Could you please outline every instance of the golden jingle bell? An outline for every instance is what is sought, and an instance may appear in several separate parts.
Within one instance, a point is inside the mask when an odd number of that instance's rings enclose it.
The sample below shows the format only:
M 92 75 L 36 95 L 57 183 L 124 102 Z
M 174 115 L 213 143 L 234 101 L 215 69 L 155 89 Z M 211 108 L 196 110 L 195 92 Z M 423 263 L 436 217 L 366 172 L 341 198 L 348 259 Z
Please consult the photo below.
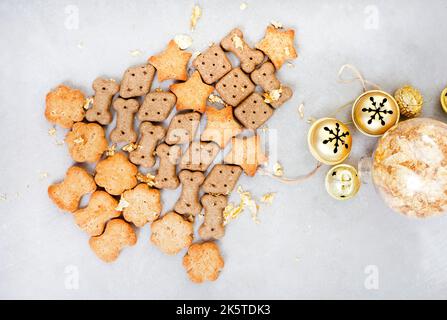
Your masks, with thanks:
M 347 126 L 342 122 L 334 118 L 322 118 L 313 123 L 308 133 L 308 144 L 311 154 L 319 161 L 325 164 L 332 165 L 338 164 L 344 161 L 349 156 L 352 145 L 352 140 L 350 132 Z
M 445 88 L 442 92 L 440 97 L 441 105 L 444 111 L 447 112 L 447 88 Z
M 357 98 L 353 105 L 352 112 L 352 118 L 355 125 L 359 131 L 368 136 L 381 136 L 392 127 L 398 123 L 400 115 L 399 107 L 393 96 L 381 90 L 372 90 L 365 92 Z
M 325 184 L 327 192 L 334 198 L 338 200 L 346 200 L 354 197 L 357 193 L 360 187 L 360 180 L 356 169 L 350 165 L 344 164 L 339 164 L 339 165 L 332 167 L 328 172 L 325 179 Z

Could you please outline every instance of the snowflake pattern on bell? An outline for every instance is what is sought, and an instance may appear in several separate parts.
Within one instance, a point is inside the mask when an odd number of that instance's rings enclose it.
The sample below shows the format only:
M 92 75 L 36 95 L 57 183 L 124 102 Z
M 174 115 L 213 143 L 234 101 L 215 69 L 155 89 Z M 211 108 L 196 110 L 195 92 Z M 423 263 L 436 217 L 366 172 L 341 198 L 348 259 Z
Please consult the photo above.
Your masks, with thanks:
M 338 122 L 335 125 L 335 129 L 332 129 L 326 126 L 324 128 L 325 131 L 329 133 L 329 135 L 327 139 L 323 140 L 323 144 L 327 144 L 332 142 L 335 140 L 334 146 L 333 153 L 337 153 L 339 149 L 337 149 L 341 146 L 343 146 L 347 149 L 349 148 L 349 144 L 345 142 L 345 138 L 349 135 L 349 131 L 347 131 L 341 132 L 340 126 Z
M 371 103 L 372 107 L 370 107 L 366 108 L 366 107 L 362 108 L 362 112 L 372 113 L 369 120 L 368 119 L 368 124 L 371 124 L 373 120 L 377 120 L 380 121 L 381 125 L 383 126 L 386 124 L 384 120 L 384 116 L 382 115 L 393 114 L 393 111 L 385 108 L 385 106 L 388 100 L 386 97 L 382 99 L 382 103 L 381 101 L 377 107 L 377 102 L 374 97 L 370 97 L 369 99 Z M 377 115 L 377 119 L 376 118 Z

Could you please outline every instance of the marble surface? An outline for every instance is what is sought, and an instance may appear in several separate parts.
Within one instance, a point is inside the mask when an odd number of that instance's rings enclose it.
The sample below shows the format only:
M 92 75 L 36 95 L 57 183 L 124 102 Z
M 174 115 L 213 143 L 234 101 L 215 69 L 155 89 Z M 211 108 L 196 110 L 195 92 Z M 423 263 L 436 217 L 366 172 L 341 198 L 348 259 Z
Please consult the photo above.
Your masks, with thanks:
M 88 247 L 88 236 L 77 228 L 71 216 L 56 209 L 47 196 L 47 185 L 61 179 L 72 162 L 64 145 L 56 145 L 66 133 L 58 128 L 56 138 L 48 135 L 49 125 L 43 117 L 45 93 L 61 82 L 78 87 L 92 95 L 91 84 L 97 75 L 119 79 L 126 67 L 144 62 L 149 56 L 162 50 L 170 38 L 181 33 L 191 34 L 194 40 L 191 51 L 202 50 L 211 42 L 216 42 L 234 27 L 240 27 L 251 44 L 263 37 L 265 28 L 272 19 L 296 29 L 296 43 L 300 55 L 293 68 L 285 66 L 279 72 L 280 79 L 294 89 L 294 97 L 269 120 L 270 129 L 280 142 L 273 146 L 287 176 L 295 176 L 310 170 L 315 162 L 307 149 L 306 135 L 309 125 L 298 116 L 297 105 L 304 103 L 305 118 L 327 116 L 339 106 L 354 99 L 362 91 L 359 83 L 343 84 L 337 83 L 337 72 L 343 64 L 349 63 L 358 67 L 368 79 L 390 92 L 407 83 L 417 86 L 425 95 L 424 115 L 447 121 L 447 116 L 440 110 L 439 94 L 447 84 L 446 46 L 447 20 L 447 3 L 441 0 L 425 1 L 402 0 L 390 1 L 247 1 L 247 9 L 240 10 L 241 1 L 198 1 L 204 12 L 192 34 L 188 23 L 194 1 L 4 1 L 0 2 L 1 65 L 0 82 L 0 281 L 0 298 L 59 298 L 64 299 L 119 298 L 154 299 L 331 298 L 447 298 L 447 216 L 423 220 L 409 219 L 394 213 L 385 206 L 372 185 L 363 185 L 357 197 L 347 202 L 337 202 L 325 193 L 324 176 L 329 167 L 323 167 L 310 181 L 294 186 L 283 185 L 265 176 L 241 177 L 240 184 L 258 198 L 267 192 L 277 192 L 272 205 L 261 205 L 257 225 L 246 212 L 228 225 L 225 238 L 219 241 L 226 265 L 218 281 L 199 285 L 191 284 L 181 265 L 183 253 L 172 257 L 165 256 L 149 243 L 149 225 L 138 231 L 138 244 L 124 251 L 115 264 L 106 265 L 97 259 Z M 353 154 L 346 162 L 356 165 L 359 159 L 372 151 L 376 140 L 354 132 Z M 165 210 L 171 208 L 179 193 L 163 192 Z M 339 119 L 349 120 L 349 110 L 339 113 Z M 143 55 L 133 56 L 129 51 L 139 49 Z M 229 200 L 238 202 L 236 192 Z

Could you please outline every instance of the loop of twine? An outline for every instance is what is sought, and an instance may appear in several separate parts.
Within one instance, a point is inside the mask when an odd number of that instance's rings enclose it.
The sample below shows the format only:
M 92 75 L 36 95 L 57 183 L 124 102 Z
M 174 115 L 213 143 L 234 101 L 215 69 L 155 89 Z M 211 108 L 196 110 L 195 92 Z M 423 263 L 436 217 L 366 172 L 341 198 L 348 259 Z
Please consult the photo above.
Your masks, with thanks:
M 380 86 L 370 81 L 366 80 L 358 69 L 354 66 L 349 64 L 344 64 L 340 69 L 337 76 L 337 81 L 340 83 L 351 83 L 356 81 L 360 82 L 363 88 L 363 92 L 368 91 L 367 85 L 376 89 L 381 90 Z M 316 166 L 313 170 L 306 174 L 295 178 L 280 177 L 275 175 L 269 171 L 262 168 L 259 168 L 260 173 L 264 175 L 268 176 L 285 184 L 293 185 L 294 184 L 300 183 L 312 177 L 319 169 L 323 163 L 317 162 Z M 331 117 L 335 116 L 336 114 L 354 103 L 354 101 L 351 101 L 337 108 L 330 116 Z M 350 70 L 355 76 L 349 79 L 341 77 L 346 70 Z
M 306 180 L 312 177 L 319 169 L 322 165 L 322 163 L 318 162 L 317 163 L 314 169 L 308 173 L 304 175 L 299 176 L 295 178 L 289 178 L 285 177 L 277 176 L 270 172 L 262 168 L 259 168 L 260 173 L 264 175 L 268 176 L 285 184 L 294 185 L 292 184 L 297 184 Z

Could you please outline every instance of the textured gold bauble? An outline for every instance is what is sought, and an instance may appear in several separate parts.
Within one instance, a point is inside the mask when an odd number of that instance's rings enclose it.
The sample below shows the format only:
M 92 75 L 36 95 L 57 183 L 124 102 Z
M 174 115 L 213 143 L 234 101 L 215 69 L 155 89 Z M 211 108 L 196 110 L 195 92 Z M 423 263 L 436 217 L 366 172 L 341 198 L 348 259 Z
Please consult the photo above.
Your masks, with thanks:
M 415 88 L 411 86 L 407 85 L 399 89 L 395 92 L 394 97 L 398 104 L 400 110 L 400 114 L 408 118 L 413 118 L 418 116 L 421 114 L 423 105 L 423 97 L 420 92 L 420 91 Z
M 444 111 L 447 112 L 447 88 L 445 88 L 442 92 L 440 97 L 441 105 Z
M 314 122 L 308 132 L 308 141 L 309 149 L 313 156 L 319 161 L 325 164 L 334 165 L 343 162 L 350 154 L 352 144 L 352 140 L 350 132 L 347 126 L 342 122 L 334 118 L 323 118 Z
M 334 198 L 338 200 L 346 200 L 354 197 L 357 193 L 360 187 L 360 180 L 357 171 L 353 166 L 345 164 L 340 164 L 331 168 L 328 172 L 325 179 L 325 184 L 327 192 Z
M 370 90 L 372 91 L 367 91 L 358 97 L 354 103 L 352 110 L 352 118 L 355 125 L 359 131 L 369 136 L 381 136 L 389 129 L 398 123 L 400 114 L 398 105 L 395 99 L 389 94 L 380 90 Z

